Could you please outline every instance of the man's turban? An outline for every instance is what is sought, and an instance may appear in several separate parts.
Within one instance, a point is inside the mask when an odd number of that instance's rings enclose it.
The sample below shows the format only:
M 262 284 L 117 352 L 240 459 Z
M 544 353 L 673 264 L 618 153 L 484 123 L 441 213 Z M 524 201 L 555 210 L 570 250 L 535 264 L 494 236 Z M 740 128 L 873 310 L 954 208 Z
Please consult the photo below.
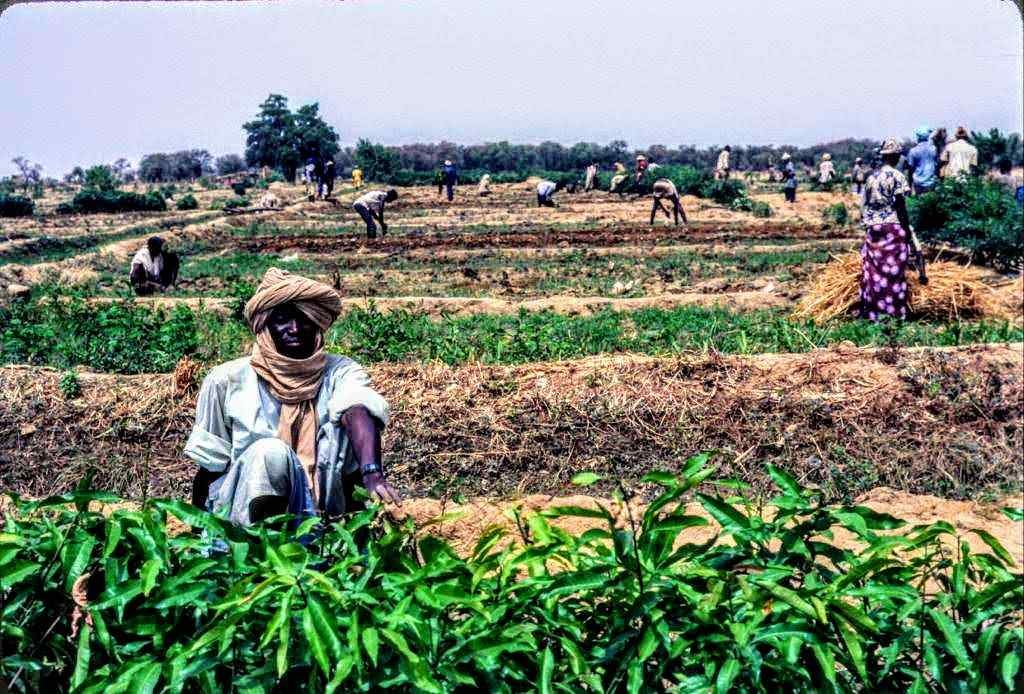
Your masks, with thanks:
M 259 334 L 265 325 L 270 312 L 273 308 L 286 304 L 293 304 L 325 333 L 341 312 L 342 305 L 340 297 L 334 289 L 323 283 L 303 277 L 272 267 L 265 274 L 256 292 L 246 304 L 244 310 L 244 316 L 254 334 Z

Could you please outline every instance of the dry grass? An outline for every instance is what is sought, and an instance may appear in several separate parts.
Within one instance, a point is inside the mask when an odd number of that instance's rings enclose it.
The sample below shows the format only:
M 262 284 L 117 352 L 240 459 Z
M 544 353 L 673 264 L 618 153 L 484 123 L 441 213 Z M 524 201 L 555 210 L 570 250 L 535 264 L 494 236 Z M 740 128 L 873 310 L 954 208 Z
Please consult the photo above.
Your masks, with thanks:
M 912 315 L 919 318 L 946 320 L 981 318 L 1020 320 L 1019 296 L 1022 290 L 1019 278 L 1015 283 L 1007 283 L 996 272 L 973 266 L 966 266 L 951 262 L 936 262 L 928 266 L 928 285 L 920 285 L 916 273 L 908 272 L 907 277 L 910 290 L 909 304 Z M 861 257 L 857 251 L 837 257 L 825 267 L 811 285 L 793 313 L 794 317 L 823 323 L 851 313 L 859 304 Z

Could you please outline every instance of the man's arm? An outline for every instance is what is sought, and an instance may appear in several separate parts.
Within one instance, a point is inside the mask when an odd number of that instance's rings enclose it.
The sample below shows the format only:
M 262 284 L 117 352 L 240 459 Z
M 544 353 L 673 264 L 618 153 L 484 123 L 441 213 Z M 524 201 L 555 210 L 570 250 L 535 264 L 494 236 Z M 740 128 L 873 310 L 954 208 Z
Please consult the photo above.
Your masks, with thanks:
M 381 443 L 381 423 L 371 415 L 368 409 L 362 405 L 356 405 L 345 411 L 341 418 L 341 423 L 345 429 L 359 465 L 364 487 L 372 499 L 400 504 L 401 500 L 398 494 L 385 479 L 382 466 Z
M 202 385 L 197 399 L 195 423 L 184 449 L 184 455 L 197 464 L 198 468 L 192 484 L 192 504 L 205 510 L 208 499 L 210 485 L 228 471 L 231 459 L 231 438 L 224 410 L 224 400 L 226 396 L 226 383 L 213 380 L 212 375 L 208 375 Z

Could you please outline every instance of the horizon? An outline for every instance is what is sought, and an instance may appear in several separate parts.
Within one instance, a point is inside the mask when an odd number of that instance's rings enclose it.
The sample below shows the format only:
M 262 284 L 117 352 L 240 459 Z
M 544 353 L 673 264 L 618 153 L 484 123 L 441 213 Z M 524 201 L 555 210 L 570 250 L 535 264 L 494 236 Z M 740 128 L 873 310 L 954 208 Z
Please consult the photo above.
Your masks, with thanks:
M 268 92 L 287 95 L 291 109 L 315 101 L 345 148 L 364 138 L 387 145 L 506 142 L 522 144 L 626 141 L 630 147 L 813 146 L 845 139 L 908 138 L 921 125 L 1024 132 L 1024 36 L 1016 6 L 995 0 L 982 0 L 966 15 L 955 0 L 909 0 L 894 9 L 882 0 L 864 0 L 853 20 L 845 8 L 803 0 L 769 5 L 747 0 L 724 7 L 685 6 L 662 0 L 639 7 L 606 6 L 599 17 L 584 0 L 566 0 L 555 7 L 527 0 L 495 6 L 458 0 L 400 5 L 296 1 L 287 3 L 110 3 L 13 5 L 0 16 L 0 44 L 26 59 L 1 64 L 0 171 L 15 172 L 11 159 L 19 155 L 44 165 L 44 176 L 58 178 L 74 168 L 128 159 L 136 166 L 144 154 L 203 148 L 215 156 L 245 153 L 243 123 L 253 117 Z M 877 27 L 904 27 L 944 38 L 921 46 L 893 38 Z

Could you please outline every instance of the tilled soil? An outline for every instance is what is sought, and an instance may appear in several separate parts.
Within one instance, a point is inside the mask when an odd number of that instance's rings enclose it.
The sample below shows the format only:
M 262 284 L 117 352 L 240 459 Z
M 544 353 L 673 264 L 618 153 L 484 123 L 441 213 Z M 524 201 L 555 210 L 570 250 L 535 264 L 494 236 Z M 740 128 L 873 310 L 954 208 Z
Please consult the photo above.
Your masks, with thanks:
M 652 469 L 674 469 L 693 452 L 717 449 L 722 474 L 766 487 L 765 463 L 776 463 L 834 499 L 850 498 L 878 486 L 957 499 L 1021 488 L 1024 433 L 1021 377 L 1024 358 L 1021 344 L 939 349 L 873 350 L 844 346 L 802 354 L 723 357 L 717 355 L 662 358 L 619 356 L 520 366 L 393 364 L 370 367 L 375 384 L 393 405 L 393 419 L 385 437 L 385 463 L 397 487 L 410 496 L 477 495 L 495 497 L 533 493 L 564 494 L 574 473 L 587 469 L 633 482 Z M 81 375 L 82 396 L 68 401 L 60 394 L 56 370 L 9 366 L 0 370 L 0 466 L 4 488 L 28 495 L 43 495 L 70 489 L 91 469 L 95 485 L 129 497 L 185 495 L 193 467 L 179 455 L 192 423 L 195 389 L 175 396 L 170 375 L 139 376 Z

